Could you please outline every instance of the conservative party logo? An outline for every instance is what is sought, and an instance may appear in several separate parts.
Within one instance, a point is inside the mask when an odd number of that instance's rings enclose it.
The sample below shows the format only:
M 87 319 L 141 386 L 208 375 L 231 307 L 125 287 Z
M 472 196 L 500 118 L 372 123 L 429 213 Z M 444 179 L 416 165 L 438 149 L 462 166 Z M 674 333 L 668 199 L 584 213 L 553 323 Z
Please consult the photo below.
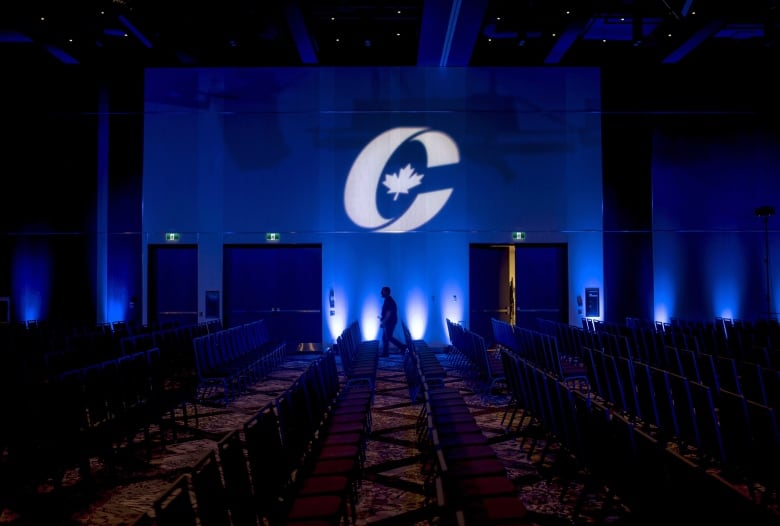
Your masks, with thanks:
M 425 191 L 425 174 L 428 169 L 458 163 L 460 159 L 457 145 L 447 134 L 424 127 L 396 127 L 383 132 L 366 145 L 355 160 L 349 172 L 344 191 L 344 204 L 347 215 L 358 226 L 378 232 L 401 233 L 416 229 L 429 221 L 442 210 L 452 193 L 452 188 Z M 412 162 L 402 163 L 397 171 L 383 173 L 389 161 L 402 147 L 413 142 L 419 143 L 425 150 L 425 166 L 415 166 Z M 387 217 L 381 212 L 378 203 L 380 184 L 388 199 L 397 202 L 401 195 L 414 198 L 403 212 L 395 216 Z

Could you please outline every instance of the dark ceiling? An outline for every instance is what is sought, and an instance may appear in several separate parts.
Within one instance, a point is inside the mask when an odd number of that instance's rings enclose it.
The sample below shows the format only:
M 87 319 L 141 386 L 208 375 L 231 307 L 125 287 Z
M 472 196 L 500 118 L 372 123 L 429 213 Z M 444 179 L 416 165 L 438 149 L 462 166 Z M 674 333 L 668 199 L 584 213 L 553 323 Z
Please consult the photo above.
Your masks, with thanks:
M 45 66 L 51 64 L 79 64 L 101 67 L 207 66 L 352 66 L 375 65 L 400 66 L 603 66 L 679 64 L 721 67 L 730 64 L 772 69 L 780 65 L 778 0 L 408 0 L 404 1 L 302 0 L 81 0 L 69 2 L 62 0 L 6 0 L 0 8 L 0 58 L 5 65 Z

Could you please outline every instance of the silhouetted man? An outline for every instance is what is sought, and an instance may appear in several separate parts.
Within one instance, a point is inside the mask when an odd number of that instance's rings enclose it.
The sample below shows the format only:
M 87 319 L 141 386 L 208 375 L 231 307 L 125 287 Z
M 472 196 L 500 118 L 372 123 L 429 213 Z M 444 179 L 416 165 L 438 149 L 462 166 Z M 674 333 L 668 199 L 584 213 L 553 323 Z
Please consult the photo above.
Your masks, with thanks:
M 385 285 L 381 290 L 381 295 L 384 299 L 382 307 L 380 320 L 383 328 L 383 333 L 382 337 L 383 349 L 381 356 L 385 357 L 389 356 L 389 343 L 391 342 L 403 353 L 406 349 L 406 345 L 398 339 L 394 337 L 394 331 L 398 320 L 397 309 L 397 305 L 391 294 L 391 288 Z

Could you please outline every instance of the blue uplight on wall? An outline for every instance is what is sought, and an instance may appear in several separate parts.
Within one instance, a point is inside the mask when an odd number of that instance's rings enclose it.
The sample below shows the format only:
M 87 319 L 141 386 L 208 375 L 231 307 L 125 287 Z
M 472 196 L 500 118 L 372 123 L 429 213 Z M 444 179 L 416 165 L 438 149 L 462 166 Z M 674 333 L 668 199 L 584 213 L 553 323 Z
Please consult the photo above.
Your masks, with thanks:
M 363 334 L 362 335 L 364 340 L 372 340 L 381 338 L 381 328 L 379 318 L 381 311 L 382 304 L 376 292 L 364 297 L 361 303 L 361 311 L 359 314 L 360 326 Z
M 670 313 L 675 312 L 675 295 L 676 287 L 669 272 L 664 271 L 656 274 L 654 300 L 655 300 L 654 315 L 654 320 L 666 323 L 670 322 Z
M 31 240 L 19 246 L 14 256 L 12 278 L 12 292 L 15 302 L 12 306 L 15 313 L 14 319 L 22 321 L 46 319 L 47 315 L 51 292 L 51 275 L 52 271 L 49 253 L 45 240 L 39 243 Z
M 405 301 L 406 307 L 404 310 L 404 314 L 401 320 L 405 322 L 413 339 L 418 340 L 424 339 L 426 332 L 428 321 L 431 314 L 438 316 L 439 312 L 429 313 L 428 295 L 422 289 L 416 289 L 407 295 Z
M 106 322 L 127 321 L 130 319 L 129 310 L 130 300 L 126 290 L 121 290 L 121 285 L 117 283 L 112 283 L 109 290 L 118 291 L 107 299 L 107 303 Z

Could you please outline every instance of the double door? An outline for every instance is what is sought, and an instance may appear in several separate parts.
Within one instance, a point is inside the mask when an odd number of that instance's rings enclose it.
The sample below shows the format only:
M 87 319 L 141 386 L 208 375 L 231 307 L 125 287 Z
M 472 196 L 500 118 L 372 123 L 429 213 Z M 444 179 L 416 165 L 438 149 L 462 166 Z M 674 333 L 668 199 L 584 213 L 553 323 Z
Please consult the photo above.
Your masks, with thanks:
M 273 337 L 283 339 L 293 346 L 303 343 L 322 343 L 322 251 L 320 245 L 226 245 L 223 254 L 224 321 L 229 327 L 262 319 L 266 320 Z
M 322 342 L 322 253 L 320 245 L 226 245 L 223 250 L 222 309 L 220 314 L 218 291 L 206 291 L 206 314 L 210 317 L 221 317 L 224 327 L 231 327 L 262 319 L 266 319 L 272 337 L 285 339 L 291 345 Z M 198 311 L 198 245 L 160 245 L 150 247 L 149 255 L 148 314 L 149 322 L 163 324 L 170 322 L 182 324 L 196 324 L 201 318 Z
M 470 298 L 469 329 L 481 335 L 493 345 L 492 318 L 529 328 L 537 329 L 537 318 L 567 323 L 568 319 L 568 303 L 567 299 L 568 281 L 567 250 L 565 244 L 474 244 L 470 246 L 469 267 L 469 292 Z

